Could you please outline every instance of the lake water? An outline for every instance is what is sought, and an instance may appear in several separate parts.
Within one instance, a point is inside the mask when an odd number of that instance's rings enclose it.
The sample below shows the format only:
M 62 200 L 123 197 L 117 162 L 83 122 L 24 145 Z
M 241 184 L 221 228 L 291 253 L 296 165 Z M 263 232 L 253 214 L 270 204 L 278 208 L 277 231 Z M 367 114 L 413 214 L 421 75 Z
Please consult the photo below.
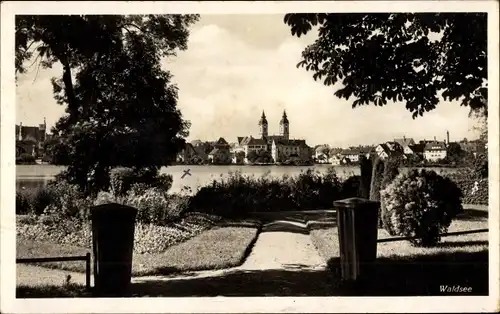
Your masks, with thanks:
M 326 164 L 325 165 L 303 166 L 259 166 L 237 165 L 216 166 L 196 165 L 178 165 L 161 168 L 160 172 L 173 175 L 173 184 L 171 192 L 180 192 L 184 186 L 189 187 L 194 191 L 199 187 L 209 184 L 214 180 L 218 180 L 228 176 L 230 172 L 240 171 L 242 175 L 260 177 L 265 176 L 270 177 L 295 176 L 311 168 L 320 173 L 325 173 L 328 168 L 333 166 Z M 46 165 L 16 165 L 16 188 L 28 188 L 42 186 L 54 178 L 60 171 L 66 168 L 62 166 Z M 358 166 L 334 166 L 338 176 L 343 178 L 355 175 L 359 175 L 360 171 Z M 455 171 L 455 169 L 441 168 L 435 169 L 438 173 L 442 171 Z M 189 174 L 184 174 L 186 170 Z

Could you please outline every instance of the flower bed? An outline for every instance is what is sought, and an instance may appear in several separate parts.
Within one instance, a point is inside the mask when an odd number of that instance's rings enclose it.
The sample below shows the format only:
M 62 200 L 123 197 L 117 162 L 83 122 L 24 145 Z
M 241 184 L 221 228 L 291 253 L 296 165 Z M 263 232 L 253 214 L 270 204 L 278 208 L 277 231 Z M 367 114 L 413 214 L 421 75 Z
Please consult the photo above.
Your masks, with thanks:
M 202 214 L 195 213 L 184 216 L 177 221 L 165 226 L 138 223 L 135 230 L 134 249 L 134 253 L 157 253 L 162 252 L 172 245 L 182 242 L 210 228 L 220 220 L 219 217 Z M 28 239 L 40 241 L 45 241 L 65 245 L 69 245 L 88 248 L 91 248 L 91 232 L 89 223 L 81 223 L 75 219 L 71 220 L 59 219 L 53 216 L 47 216 L 43 215 L 29 219 L 18 219 L 16 228 L 18 237 Z

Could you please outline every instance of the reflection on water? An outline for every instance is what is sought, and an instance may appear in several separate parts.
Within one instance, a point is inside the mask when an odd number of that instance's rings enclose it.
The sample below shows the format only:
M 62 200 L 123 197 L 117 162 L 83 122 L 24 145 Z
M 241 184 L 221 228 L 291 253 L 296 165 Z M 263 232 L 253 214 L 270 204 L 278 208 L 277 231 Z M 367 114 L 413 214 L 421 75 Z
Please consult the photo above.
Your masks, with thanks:
M 194 191 L 198 188 L 208 184 L 215 180 L 227 177 L 229 173 L 238 171 L 246 176 L 263 177 L 281 177 L 284 175 L 295 176 L 310 168 L 324 174 L 331 165 L 318 165 L 301 167 L 289 166 L 241 166 L 237 165 L 225 166 L 208 166 L 186 165 L 174 165 L 176 166 L 164 167 L 161 169 L 161 173 L 167 173 L 173 175 L 173 184 L 171 192 L 180 192 L 183 187 L 188 187 Z M 49 165 L 18 165 L 16 168 L 16 189 L 29 188 L 34 188 L 46 185 L 57 174 L 65 167 Z M 359 167 L 340 166 L 336 166 L 335 169 L 339 177 L 344 178 L 353 175 L 360 175 Z M 439 173 L 442 172 L 456 171 L 455 169 L 443 168 L 433 169 Z M 188 168 L 191 175 L 184 175 Z

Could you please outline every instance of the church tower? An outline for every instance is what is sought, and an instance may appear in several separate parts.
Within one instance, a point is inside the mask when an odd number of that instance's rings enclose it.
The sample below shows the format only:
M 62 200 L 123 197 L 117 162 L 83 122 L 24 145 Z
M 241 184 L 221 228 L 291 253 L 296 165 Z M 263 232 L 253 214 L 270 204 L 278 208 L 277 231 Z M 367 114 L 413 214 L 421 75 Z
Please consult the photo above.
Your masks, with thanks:
M 284 139 L 288 140 L 289 138 L 289 122 L 287 118 L 286 111 L 284 111 L 283 114 L 282 118 L 280 122 L 280 134 Z
M 261 118 L 259 122 L 259 133 L 262 139 L 263 138 L 268 137 L 268 122 L 265 115 L 264 111 L 263 110 Z

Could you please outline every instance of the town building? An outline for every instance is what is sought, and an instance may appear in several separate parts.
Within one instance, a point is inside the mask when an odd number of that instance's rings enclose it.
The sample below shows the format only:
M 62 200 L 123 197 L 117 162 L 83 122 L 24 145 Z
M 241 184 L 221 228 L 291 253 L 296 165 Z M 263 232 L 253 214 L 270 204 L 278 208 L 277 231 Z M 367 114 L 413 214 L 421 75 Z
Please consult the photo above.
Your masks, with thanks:
M 403 138 L 395 138 L 393 142 L 394 142 L 400 145 L 403 150 L 403 153 L 406 154 L 413 154 L 413 150 L 410 147 L 416 144 L 413 138 L 406 138 L 404 135 Z
M 177 158 L 177 162 L 182 163 L 190 163 L 194 162 L 194 160 L 198 155 L 197 151 L 195 149 L 193 144 L 191 143 L 185 143 L 185 145 L 183 149 L 178 153 Z
M 230 146 L 227 141 L 223 138 L 221 136 L 216 142 L 212 143 L 213 147 L 212 151 L 208 154 L 208 160 L 210 163 L 217 164 L 230 164 L 231 162 L 232 157 L 230 151 Z
M 258 153 L 261 151 L 267 151 L 268 149 L 267 141 L 261 138 L 254 138 L 251 136 L 247 136 L 249 137 L 244 137 L 239 144 L 239 145 L 243 150 L 245 154 L 245 156 L 247 156 L 252 152 Z
M 404 150 L 403 148 L 398 142 L 394 141 L 389 141 L 385 143 L 382 143 L 376 146 L 374 151 L 375 151 L 376 156 L 381 159 L 385 159 L 390 158 L 402 156 L 404 155 Z
M 407 149 L 405 149 L 405 155 L 409 160 L 420 161 L 424 159 L 424 151 L 425 145 L 420 143 L 418 143 L 413 145 L 409 145 Z
M 236 146 L 233 150 L 233 155 L 240 151 L 244 151 L 245 155 L 244 161 L 248 163 L 247 155 L 252 152 L 259 153 L 262 151 L 266 151 L 271 154 L 271 157 L 275 163 L 279 163 L 289 161 L 294 161 L 303 162 L 308 161 L 312 158 L 311 149 L 306 143 L 305 140 L 295 139 L 290 139 L 290 124 L 287 115 L 285 110 L 279 123 L 279 135 L 269 135 L 269 125 L 264 111 L 258 123 L 259 127 L 259 134 L 260 138 L 255 138 L 251 136 L 238 137 L 238 142 Z M 237 158 L 233 157 L 233 161 Z
M 358 163 L 361 152 L 360 152 L 359 148 L 348 148 L 350 149 L 346 149 L 341 152 L 341 163 L 343 164 Z
M 447 155 L 447 151 L 446 142 L 435 141 L 434 142 L 428 143 L 425 145 L 424 150 L 424 160 L 434 162 L 439 161 L 445 159 Z
M 291 139 L 293 140 L 279 139 L 274 139 L 272 143 L 271 154 L 274 161 L 279 163 L 288 161 L 297 162 L 305 162 L 311 160 L 310 147 L 306 144 L 305 140 L 299 140 Z
M 333 162 L 337 163 L 339 159 L 340 160 L 340 164 L 354 164 L 359 162 L 361 157 L 363 156 L 367 158 L 370 158 L 373 153 L 374 155 L 374 147 L 372 146 L 359 146 L 357 147 L 351 147 L 347 149 L 343 150 L 338 154 L 339 158 L 338 159 L 334 159 Z
M 328 160 L 330 164 L 335 165 L 340 165 L 341 163 L 342 158 L 340 154 L 339 152 L 339 154 L 335 154 L 331 156 L 330 156 L 329 160 Z
M 29 154 L 35 157 L 43 157 L 43 143 L 51 138 L 47 131 L 47 127 L 45 117 L 43 124 L 39 124 L 38 126 L 23 126 L 21 122 L 19 125 L 15 125 L 16 147 L 16 158 L 22 154 Z
M 467 138 L 464 138 L 464 139 L 458 142 L 458 143 L 462 149 L 463 150 L 469 154 L 476 156 L 479 154 L 483 154 L 487 152 L 487 143 L 483 141 L 479 140 L 467 140 Z
M 319 163 L 329 163 L 329 155 L 330 149 L 328 145 L 319 145 L 315 148 L 314 153 L 314 157 L 316 162 Z

